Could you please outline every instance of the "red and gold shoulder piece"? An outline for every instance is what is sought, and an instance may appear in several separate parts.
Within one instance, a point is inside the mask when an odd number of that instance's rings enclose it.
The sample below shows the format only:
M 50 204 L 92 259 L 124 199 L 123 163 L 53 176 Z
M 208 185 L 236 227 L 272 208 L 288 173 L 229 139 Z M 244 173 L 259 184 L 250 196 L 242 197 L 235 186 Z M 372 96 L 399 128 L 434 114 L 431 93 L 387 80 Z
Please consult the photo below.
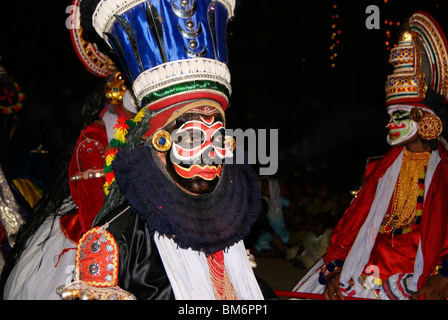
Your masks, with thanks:
M 105 227 L 95 227 L 84 234 L 81 238 L 78 243 L 76 255 L 76 273 L 75 280 L 69 284 L 58 287 L 56 291 L 59 296 L 64 300 L 72 300 L 76 299 L 87 300 L 107 300 L 111 299 L 116 300 L 135 300 L 135 296 L 128 292 L 118 287 L 119 249 L 114 237 Z
M 76 258 L 76 268 L 77 278 L 87 284 L 97 287 L 107 287 L 116 286 L 118 283 L 118 266 L 119 262 L 118 251 L 118 246 L 113 236 L 108 231 L 101 227 L 95 227 L 84 234 L 78 243 Z

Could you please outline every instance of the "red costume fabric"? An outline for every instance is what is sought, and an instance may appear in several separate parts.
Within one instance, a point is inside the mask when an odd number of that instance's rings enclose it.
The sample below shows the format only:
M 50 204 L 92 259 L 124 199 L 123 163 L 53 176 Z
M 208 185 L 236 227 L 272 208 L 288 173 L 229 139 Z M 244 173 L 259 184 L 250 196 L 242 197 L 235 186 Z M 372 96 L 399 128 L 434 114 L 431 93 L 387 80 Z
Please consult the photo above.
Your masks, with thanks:
M 103 187 L 105 180 L 104 176 L 99 177 L 83 178 L 74 180 L 70 179 L 70 189 L 73 200 L 78 207 L 78 213 L 65 216 L 60 219 L 61 227 L 66 236 L 73 241 L 77 242 L 83 233 L 90 229 L 94 218 L 101 208 L 104 202 L 105 198 Z M 99 122 L 93 122 L 84 128 L 79 137 L 70 163 L 69 172 L 69 177 L 73 177 L 85 173 L 89 170 L 94 173 L 103 170 L 105 158 L 105 148 L 108 144 L 108 142 L 105 125 Z
M 408 233 L 395 235 L 392 238 L 391 234 L 383 233 L 378 233 L 375 244 L 371 253 L 370 259 L 367 265 L 377 266 L 381 272 L 378 275 L 383 281 L 388 279 L 391 276 L 398 273 L 414 273 L 414 264 L 420 238 L 420 228 Z
M 103 188 L 105 182 L 104 171 L 105 156 L 106 156 L 105 150 L 109 142 L 105 124 L 101 121 L 95 121 L 86 126 L 81 132 L 72 156 L 69 168 L 69 180 L 71 196 L 78 208 L 76 213 L 64 216 L 60 220 L 61 228 L 67 238 L 75 242 L 77 242 L 86 231 L 90 230 L 95 217 L 102 207 L 105 200 L 105 194 Z M 128 119 L 128 115 L 123 110 L 121 106 L 117 105 L 106 104 L 99 116 L 101 120 L 107 111 L 117 114 L 118 118 Z M 74 179 L 77 175 L 79 179 Z
M 425 196 L 420 232 L 424 264 L 423 271 L 418 283 L 418 289 L 425 283 L 427 277 L 433 272 L 436 265 L 448 255 L 448 152 L 439 144 L 439 152 L 441 159 L 434 173 L 429 189 Z M 345 260 L 355 240 L 357 235 L 369 213 L 379 180 L 393 163 L 402 151 L 403 147 L 392 147 L 390 151 L 381 159 L 372 163 L 374 167 L 368 168 L 364 185 L 357 197 L 346 211 L 334 230 L 328 250 L 324 258 L 325 263 L 338 259 Z M 385 274 L 389 272 L 413 272 L 413 261 L 417 252 L 407 252 L 408 257 L 403 270 L 402 265 L 394 264 L 390 271 L 385 270 Z M 371 259 L 378 255 L 386 256 L 388 260 L 398 258 L 389 250 L 385 250 L 380 235 L 371 253 Z M 416 235 L 406 234 L 402 236 L 413 240 L 406 245 L 411 246 L 416 242 L 418 247 L 418 240 L 415 239 Z M 412 262 L 412 267 L 409 271 L 410 266 L 408 262 Z

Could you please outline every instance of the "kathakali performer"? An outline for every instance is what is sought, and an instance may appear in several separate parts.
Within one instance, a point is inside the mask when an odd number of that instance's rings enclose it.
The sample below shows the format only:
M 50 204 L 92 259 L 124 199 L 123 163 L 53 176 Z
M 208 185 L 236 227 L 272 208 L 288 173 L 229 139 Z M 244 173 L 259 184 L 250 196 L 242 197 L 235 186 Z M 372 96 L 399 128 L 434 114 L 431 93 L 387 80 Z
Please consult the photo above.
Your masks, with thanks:
M 346 297 L 359 297 L 377 299 L 448 299 L 448 163 L 446 118 L 448 90 L 448 42 L 438 23 L 428 13 L 419 11 L 410 16 L 408 29 L 402 33 L 397 46 L 390 51 L 390 62 L 394 67 L 394 73 L 388 76 L 386 83 L 386 97 L 387 109 L 390 116 L 388 142 L 392 147 L 384 157 L 368 163 L 362 188 L 335 228 L 327 252 L 295 287 L 296 292 L 323 294 L 326 299 L 342 299 Z
M 114 137 L 107 148 L 106 161 L 106 203 L 94 220 L 93 227 L 79 241 L 76 254 L 76 277 L 72 283 L 61 283 L 58 292 L 63 299 L 251 299 L 276 298 L 274 292 L 261 280 L 255 276 L 243 240 L 258 216 L 261 205 L 261 196 L 256 175 L 251 166 L 231 162 L 233 140 L 225 136 L 225 114 L 231 92 L 230 73 L 227 65 L 226 26 L 235 9 L 235 0 L 165 0 L 159 1 L 81 0 L 81 18 L 83 28 L 97 33 L 117 55 L 132 86 L 140 110 L 134 119 L 120 122 Z

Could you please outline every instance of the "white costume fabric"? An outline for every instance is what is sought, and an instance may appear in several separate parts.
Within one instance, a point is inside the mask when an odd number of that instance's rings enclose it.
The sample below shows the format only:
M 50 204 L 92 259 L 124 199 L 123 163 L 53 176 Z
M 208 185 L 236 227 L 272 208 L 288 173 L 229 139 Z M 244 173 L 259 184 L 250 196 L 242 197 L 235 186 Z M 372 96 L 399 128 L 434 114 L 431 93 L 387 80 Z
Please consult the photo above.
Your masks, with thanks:
M 215 299 L 209 273 L 207 259 L 204 253 L 191 250 L 192 249 L 182 249 L 171 239 L 159 235 L 156 231 L 154 238 L 157 247 L 172 287 L 176 300 L 213 300 Z M 242 240 L 224 251 L 224 260 L 225 266 L 238 299 L 243 300 L 262 300 L 264 299 L 247 256 L 246 249 Z
M 4 300 L 60 300 L 60 298 L 56 293 L 56 287 L 63 283 L 69 283 L 74 276 L 75 262 L 76 244 L 65 237 L 60 227 L 59 218 L 51 216 L 42 224 L 33 237 L 29 239 L 25 249 L 16 265 L 9 276 L 4 289 Z M 76 207 L 69 197 L 66 201 L 60 212 L 62 214 L 71 210 Z
M 368 261 L 382 222 L 394 190 L 396 180 L 397 180 L 401 167 L 403 155 L 403 151 L 401 153 L 379 181 L 373 202 L 366 220 L 361 228 L 349 253 L 344 263 L 341 274 L 340 281 L 344 287 L 349 287 L 348 281 L 351 279 L 356 280 L 354 289 L 356 293 L 355 297 L 368 298 L 378 298 L 372 289 L 373 287 L 368 281 L 364 281 L 361 276 Z M 295 292 L 318 293 L 323 293 L 325 286 L 320 284 L 318 280 L 320 270 L 324 262 L 321 258 L 314 266 L 299 282 L 293 290 Z M 423 269 L 423 258 L 420 241 L 415 260 L 414 271 L 412 277 L 405 278 L 411 290 L 416 291 L 418 281 Z M 441 159 L 438 151 L 433 151 L 429 160 L 425 180 L 425 195 L 431 183 L 435 171 Z M 384 299 L 387 296 L 380 293 L 380 297 Z

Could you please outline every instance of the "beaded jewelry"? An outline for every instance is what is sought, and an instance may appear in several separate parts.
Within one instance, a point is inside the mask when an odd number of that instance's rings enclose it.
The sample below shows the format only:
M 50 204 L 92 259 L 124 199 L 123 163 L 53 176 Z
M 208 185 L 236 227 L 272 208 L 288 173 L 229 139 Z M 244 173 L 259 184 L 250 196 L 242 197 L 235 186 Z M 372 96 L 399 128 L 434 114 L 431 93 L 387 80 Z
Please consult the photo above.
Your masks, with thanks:
M 385 217 L 385 221 L 380 228 L 379 232 L 384 233 L 401 234 L 409 232 L 413 230 L 412 225 L 419 224 L 421 214 L 423 206 L 424 188 L 424 181 L 427 164 L 431 155 L 429 152 L 419 153 L 412 153 L 404 149 L 403 163 L 394 192 L 392 202 L 392 212 Z
M 214 295 L 216 300 L 236 300 L 237 296 L 231 282 L 225 267 L 223 253 L 224 252 L 220 251 L 215 254 L 209 255 L 207 258 L 208 267 Z
M 319 276 L 319 283 L 325 286 L 330 275 L 336 272 L 341 272 L 344 261 L 337 259 L 332 261 L 331 261 L 325 265 L 322 266 L 321 269 Z

